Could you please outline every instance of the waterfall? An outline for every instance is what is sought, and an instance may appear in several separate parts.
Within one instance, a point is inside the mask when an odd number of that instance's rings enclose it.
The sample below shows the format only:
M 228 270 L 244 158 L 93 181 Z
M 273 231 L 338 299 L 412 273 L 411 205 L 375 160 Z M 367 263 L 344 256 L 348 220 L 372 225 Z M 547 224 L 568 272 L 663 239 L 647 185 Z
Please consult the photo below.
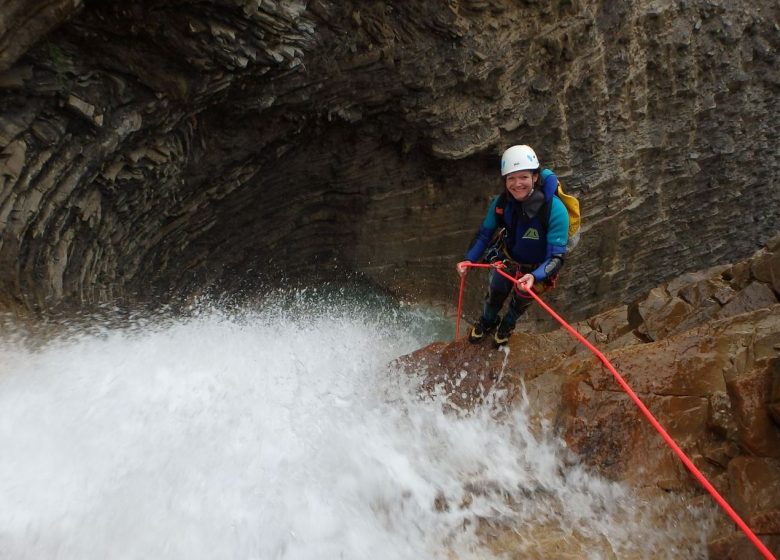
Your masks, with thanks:
M 704 558 L 713 516 L 711 508 L 688 506 L 680 499 L 646 501 L 625 487 L 589 473 L 570 458 L 564 444 L 552 434 L 535 434 L 528 428 L 526 405 L 496 416 L 501 394 L 467 415 L 445 412 L 442 395 L 420 395 L 421 376 L 395 370 L 392 359 L 452 333 L 450 323 L 434 310 L 375 301 L 369 302 L 289 293 L 284 303 L 228 312 L 207 307 L 185 318 L 72 328 L 43 342 L 6 331 L 0 342 L 0 558 L 127 559 L 316 559 L 393 560 L 501 558 L 506 550 L 522 551 L 524 558 L 549 558 L 551 551 L 579 558 Z

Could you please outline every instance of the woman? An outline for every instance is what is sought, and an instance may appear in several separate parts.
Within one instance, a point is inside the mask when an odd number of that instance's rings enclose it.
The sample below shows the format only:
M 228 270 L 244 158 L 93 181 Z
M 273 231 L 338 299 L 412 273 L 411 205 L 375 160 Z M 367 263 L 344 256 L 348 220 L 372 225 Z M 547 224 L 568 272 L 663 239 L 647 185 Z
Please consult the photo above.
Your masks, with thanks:
M 569 216 L 564 204 L 554 194 L 558 181 L 556 176 L 549 170 L 540 171 L 539 161 L 533 149 L 526 145 L 515 145 L 504 151 L 501 160 L 501 173 L 505 188 L 504 192 L 492 201 L 475 239 L 462 262 L 457 264 L 457 271 L 462 277 L 467 271 L 467 264 L 482 261 L 499 228 L 505 230 L 489 252 L 488 261 L 502 260 L 507 266 L 506 271 L 515 276 L 516 280 L 512 282 L 494 270 L 490 271 L 488 292 L 481 317 L 473 327 L 469 335 L 470 342 L 477 343 L 495 329 L 494 342 L 497 347 L 508 341 L 519 317 L 526 311 L 532 300 L 524 292 L 534 289 L 540 292 L 539 285 L 549 286 L 563 266 L 568 236 Z M 501 318 L 499 313 L 510 292 L 512 296 L 507 313 Z

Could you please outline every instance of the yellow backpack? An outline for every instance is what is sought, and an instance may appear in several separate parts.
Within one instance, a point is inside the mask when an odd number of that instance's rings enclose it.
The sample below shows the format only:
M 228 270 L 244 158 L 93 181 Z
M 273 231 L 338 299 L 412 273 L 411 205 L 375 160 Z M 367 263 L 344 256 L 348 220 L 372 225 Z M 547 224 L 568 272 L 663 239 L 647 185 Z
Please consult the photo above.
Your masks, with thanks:
M 556 196 L 562 201 L 568 212 L 569 218 L 568 240 L 567 245 L 567 252 L 571 251 L 579 242 L 580 238 L 581 216 L 579 200 L 575 197 L 564 192 L 562 185 L 559 180 L 557 187 Z

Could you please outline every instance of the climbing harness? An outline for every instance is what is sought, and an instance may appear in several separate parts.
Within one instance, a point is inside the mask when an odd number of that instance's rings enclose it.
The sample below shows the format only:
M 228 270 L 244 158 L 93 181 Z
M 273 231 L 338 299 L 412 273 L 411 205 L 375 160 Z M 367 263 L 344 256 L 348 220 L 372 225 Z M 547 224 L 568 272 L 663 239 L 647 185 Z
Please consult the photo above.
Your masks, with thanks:
M 698 481 L 737 525 L 763 556 L 768 560 L 778 560 L 720 494 L 667 432 L 627 383 L 602 352 L 595 347 L 552 309 L 531 289 L 524 291 L 539 303 L 542 308 L 594 354 L 611 373 L 617 382 L 673 451 Z M 492 268 L 507 279 L 516 283 L 516 279 L 504 271 L 505 265 L 500 262 L 490 264 L 464 263 L 467 268 Z M 460 338 L 460 319 L 466 275 L 461 276 L 460 291 L 458 302 L 458 315 L 456 319 L 456 340 Z

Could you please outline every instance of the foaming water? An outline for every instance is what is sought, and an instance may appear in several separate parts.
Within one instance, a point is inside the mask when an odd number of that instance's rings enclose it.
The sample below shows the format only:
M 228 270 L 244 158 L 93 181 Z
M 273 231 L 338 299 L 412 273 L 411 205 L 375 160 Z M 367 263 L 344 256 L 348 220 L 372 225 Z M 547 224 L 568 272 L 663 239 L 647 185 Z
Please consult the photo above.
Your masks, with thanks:
M 348 303 L 311 306 L 312 299 L 238 314 L 205 311 L 188 319 L 143 324 L 143 328 L 96 328 L 76 332 L 33 348 L 21 337 L 5 336 L 0 348 L 0 558 L 140 558 L 373 559 L 500 558 L 503 550 L 522 551 L 528 558 L 547 558 L 551 550 L 572 551 L 573 557 L 705 558 L 711 512 L 673 503 L 644 503 L 620 486 L 605 481 L 561 460 L 566 451 L 554 437 L 538 440 L 529 430 L 524 408 L 515 409 L 499 422 L 494 417 L 500 399 L 468 415 L 445 414 L 440 397 L 419 395 L 420 379 L 391 369 L 389 362 L 447 333 L 443 318 L 418 309 Z

